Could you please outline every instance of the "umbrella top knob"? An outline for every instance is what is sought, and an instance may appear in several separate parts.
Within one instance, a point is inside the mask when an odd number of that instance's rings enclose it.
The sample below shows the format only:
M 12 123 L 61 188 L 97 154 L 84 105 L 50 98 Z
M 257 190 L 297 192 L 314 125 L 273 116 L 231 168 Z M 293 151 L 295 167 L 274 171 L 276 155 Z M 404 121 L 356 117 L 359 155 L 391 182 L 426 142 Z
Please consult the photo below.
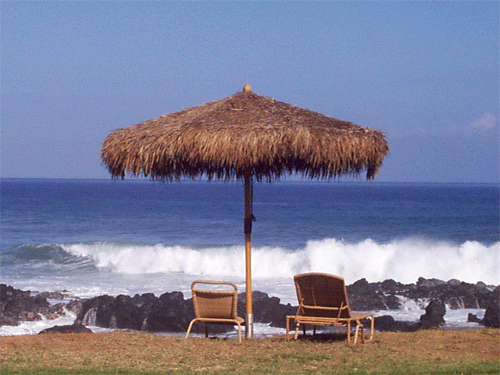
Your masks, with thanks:
M 245 84 L 243 88 L 243 92 L 250 92 L 251 90 L 251 86 L 249 84 Z

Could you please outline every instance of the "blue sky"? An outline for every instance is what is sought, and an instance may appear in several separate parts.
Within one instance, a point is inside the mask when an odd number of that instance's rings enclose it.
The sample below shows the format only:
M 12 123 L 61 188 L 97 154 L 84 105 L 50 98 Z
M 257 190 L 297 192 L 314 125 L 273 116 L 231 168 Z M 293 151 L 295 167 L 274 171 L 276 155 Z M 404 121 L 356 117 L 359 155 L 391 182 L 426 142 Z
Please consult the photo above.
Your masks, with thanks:
M 256 93 L 385 132 L 392 150 L 378 176 L 377 181 L 402 182 L 499 182 L 499 34 L 499 1 L 403 2 L 193 2 L 141 1 L 135 2 L 1 1 L 1 177 L 64 178 L 109 178 L 99 159 L 99 150 L 103 140 L 111 131 L 168 113 L 232 95 L 248 83 Z

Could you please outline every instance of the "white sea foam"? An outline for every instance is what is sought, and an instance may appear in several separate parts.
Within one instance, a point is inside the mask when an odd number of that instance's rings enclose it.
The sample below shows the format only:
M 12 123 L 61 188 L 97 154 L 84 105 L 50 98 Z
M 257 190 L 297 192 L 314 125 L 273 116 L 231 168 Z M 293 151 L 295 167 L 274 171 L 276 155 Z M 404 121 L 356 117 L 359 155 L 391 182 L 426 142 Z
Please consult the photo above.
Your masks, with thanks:
M 13 336 L 22 335 L 37 334 L 41 331 L 48 328 L 58 325 L 72 325 L 76 317 L 75 315 L 69 312 L 66 312 L 66 316 L 63 316 L 56 319 L 47 319 L 42 316 L 41 320 L 28 322 L 30 321 L 21 322 L 18 326 L 0 326 L 0 336 Z
M 447 280 L 456 279 L 471 283 L 480 281 L 493 285 L 500 285 L 500 242 L 488 245 L 473 241 L 469 241 L 459 244 L 418 239 L 395 240 L 388 243 L 378 243 L 370 239 L 355 244 L 336 239 L 325 239 L 320 241 L 309 241 L 304 249 L 293 250 L 277 247 L 257 247 L 252 250 L 252 271 L 254 279 L 274 279 L 291 278 L 296 274 L 304 272 L 323 272 L 341 275 L 350 283 L 362 278 L 374 282 L 392 279 L 404 283 L 415 283 L 419 277 Z M 61 245 L 65 251 L 75 256 L 90 257 L 98 268 L 120 274 L 133 275 L 165 273 L 181 273 L 187 275 L 209 277 L 237 277 L 244 274 L 245 259 L 243 246 L 194 248 L 186 246 L 180 246 L 102 243 Z

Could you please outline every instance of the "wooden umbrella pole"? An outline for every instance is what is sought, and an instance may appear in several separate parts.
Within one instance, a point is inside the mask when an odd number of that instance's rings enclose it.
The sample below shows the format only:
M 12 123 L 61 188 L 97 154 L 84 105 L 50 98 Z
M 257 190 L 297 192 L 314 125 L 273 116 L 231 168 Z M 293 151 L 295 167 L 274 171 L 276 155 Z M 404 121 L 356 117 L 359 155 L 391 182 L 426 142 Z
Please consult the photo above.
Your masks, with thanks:
M 252 221 L 255 220 L 252 213 L 252 183 L 250 173 L 247 171 L 244 176 L 245 211 L 244 227 L 245 239 L 245 248 L 246 270 L 246 303 L 245 332 L 245 337 L 250 339 L 253 335 L 253 310 L 252 297 L 251 274 L 252 273 L 251 266 L 251 243 Z

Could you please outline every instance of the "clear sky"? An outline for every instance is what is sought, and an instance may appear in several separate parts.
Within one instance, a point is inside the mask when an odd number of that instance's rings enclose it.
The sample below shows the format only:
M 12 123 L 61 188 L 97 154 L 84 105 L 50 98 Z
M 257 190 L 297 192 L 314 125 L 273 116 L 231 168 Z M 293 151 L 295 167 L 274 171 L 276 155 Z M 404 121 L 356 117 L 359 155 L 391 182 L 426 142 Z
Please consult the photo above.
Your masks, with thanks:
M 256 93 L 385 132 L 392 150 L 378 176 L 377 181 L 402 182 L 499 182 L 499 1 L 478 1 L 290 2 L 229 2 L 105 1 L 57 2 L 1 1 L 1 177 L 109 178 L 99 159 L 99 150 L 103 140 L 111 131 L 168 113 L 232 95 L 248 83 Z

